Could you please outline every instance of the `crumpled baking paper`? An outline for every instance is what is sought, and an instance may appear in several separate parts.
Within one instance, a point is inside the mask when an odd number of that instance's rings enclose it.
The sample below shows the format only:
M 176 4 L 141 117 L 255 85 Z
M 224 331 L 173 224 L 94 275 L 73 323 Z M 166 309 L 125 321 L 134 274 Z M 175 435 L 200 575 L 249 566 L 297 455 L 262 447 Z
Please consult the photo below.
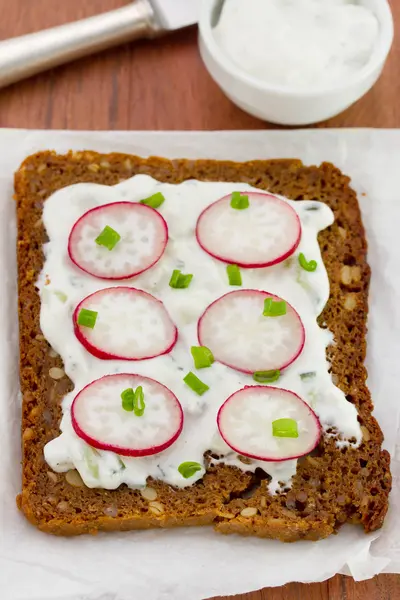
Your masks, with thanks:
M 400 385 L 399 381 L 400 359 L 400 130 L 324 130 L 236 132 L 73 132 L 0 130 L 0 278 L 1 284 L 0 323 L 0 587 L 2 600 L 201 600 L 212 596 L 242 593 L 268 586 L 279 586 L 291 581 L 308 582 L 322 581 L 339 572 L 350 574 L 358 581 L 382 572 L 400 572 L 400 491 L 395 489 L 400 477 Z M 18 345 L 13 174 L 25 156 L 42 149 L 53 149 L 59 152 L 86 149 L 175 157 L 244 160 L 259 158 L 298 157 L 308 164 L 331 161 L 351 176 L 353 185 L 358 191 L 369 242 L 369 259 L 372 269 L 368 347 L 369 384 L 375 404 L 375 413 L 385 433 L 385 447 L 391 452 L 394 481 L 390 510 L 382 530 L 367 537 L 359 527 L 345 526 L 337 536 L 315 543 L 305 542 L 289 545 L 274 541 L 221 536 L 209 528 L 104 534 L 68 539 L 49 536 L 33 528 L 16 509 L 15 496 L 20 490 L 20 404 L 18 378 Z

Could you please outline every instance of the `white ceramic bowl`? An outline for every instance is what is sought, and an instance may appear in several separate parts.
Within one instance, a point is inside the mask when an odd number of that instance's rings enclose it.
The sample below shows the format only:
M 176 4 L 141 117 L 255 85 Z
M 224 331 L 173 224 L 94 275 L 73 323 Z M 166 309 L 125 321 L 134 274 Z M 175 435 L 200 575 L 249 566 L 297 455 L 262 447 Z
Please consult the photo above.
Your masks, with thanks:
M 393 41 L 394 31 L 393 19 L 388 0 L 360 0 L 361 4 L 373 10 L 380 23 L 380 32 L 378 42 L 368 64 L 358 72 L 351 82 L 325 89 L 311 90 L 294 90 L 267 83 L 245 73 L 228 58 L 220 48 L 215 39 L 212 27 L 222 0 L 204 0 L 199 25 L 199 40 L 201 56 L 211 76 L 231 100 L 245 111 L 261 119 L 284 125 L 306 125 L 324 120 L 335 116 L 347 108 L 369 91 L 378 79 L 381 73 Z

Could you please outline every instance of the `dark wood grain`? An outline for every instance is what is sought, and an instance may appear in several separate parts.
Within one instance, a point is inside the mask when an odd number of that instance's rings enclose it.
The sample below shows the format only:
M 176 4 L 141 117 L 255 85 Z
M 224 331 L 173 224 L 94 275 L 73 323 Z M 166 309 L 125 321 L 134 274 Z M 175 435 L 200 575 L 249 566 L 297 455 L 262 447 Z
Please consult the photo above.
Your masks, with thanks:
M 264 129 L 267 124 L 246 114 L 236 107 L 224 96 L 203 67 L 197 48 L 197 31 L 193 28 L 151 43 L 145 42 L 128 45 L 57 69 L 0 91 L 0 126 L 13 127 L 96 129 Z M 0 37 L 23 34 L 43 27 L 52 26 L 124 5 L 124 0 L 69 0 L 65 3 L 54 0 L 0 0 Z M 319 125 L 321 127 L 400 127 L 400 35 L 396 41 L 382 77 L 373 89 L 355 105 L 339 116 Z M 400 28 L 400 0 L 392 0 L 396 20 Z
M 261 129 L 271 126 L 244 113 L 225 98 L 204 69 L 197 48 L 197 32 L 194 28 L 157 41 L 128 45 L 57 69 L 0 91 L 0 127 L 72 129 L 188 129 Z M 0 0 L 0 38 L 23 34 L 91 15 L 124 5 L 124 0 L 69 0 L 65 3 L 53 0 Z M 292 584 L 283 587 L 237 596 L 236 600 L 393 600 L 400 597 L 400 576 L 389 575 L 356 584 L 352 579 L 338 576 L 324 583 L 308 585 Z M 376 86 L 360 101 L 341 115 L 318 127 L 400 127 L 400 36 L 398 36 L 383 74 Z M 400 0 L 391 0 L 397 28 L 400 28 Z

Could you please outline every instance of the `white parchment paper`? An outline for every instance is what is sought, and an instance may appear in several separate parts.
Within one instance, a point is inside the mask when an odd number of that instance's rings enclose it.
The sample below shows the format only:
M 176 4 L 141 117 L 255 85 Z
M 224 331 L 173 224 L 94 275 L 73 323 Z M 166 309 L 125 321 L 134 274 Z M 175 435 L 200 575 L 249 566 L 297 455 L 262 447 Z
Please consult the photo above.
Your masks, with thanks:
M 0 276 L 1 288 L 0 311 L 0 594 L 2 600 L 198 600 L 213 596 L 242 593 L 266 586 L 279 586 L 291 581 L 310 582 L 321 581 L 339 572 L 350 574 L 357 580 L 369 578 L 380 572 L 400 572 L 400 491 L 395 489 L 400 477 L 400 157 L 400 131 L 368 130 L 317 130 L 274 132 L 151 132 L 47 132 L 0 130 Z M 60 151 L 88 149 L 134 153 L 144 156 L 155 154 L 168 157 L 242 159 L 296 157 L 308 164 L 318 164 L 325 160 L 333 162 L 350 176 L 359 194 L 369 241 L 369 260 L 372 270 L 368 348 L 369 383 L 376 406 L 375 413 L 385 433 L 385 446 L 391 452 L 394 483 L 389 514 L 381 531 L 367 537 L 359 527 L 344 527 L 338 535 L 316 543 L 304 542 L 288 545 L 273 541 L 220 536 L 209 529 L 133 532 L 66 539 L 47 536 L 28 524 L 15 507 L 15 496 L 20 490 L 20 401 L 18 395 L 18 348 L 15 243 L 15 221 L 13 195 L 13 173 L 28 154 L 43 149 Z

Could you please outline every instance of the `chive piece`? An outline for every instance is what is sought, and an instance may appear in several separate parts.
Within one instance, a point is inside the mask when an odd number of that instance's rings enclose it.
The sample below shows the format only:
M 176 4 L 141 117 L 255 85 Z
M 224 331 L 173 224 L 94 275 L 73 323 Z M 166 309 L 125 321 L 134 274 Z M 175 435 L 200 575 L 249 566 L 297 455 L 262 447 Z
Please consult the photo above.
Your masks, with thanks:
M 143 204 L 148 206 L 154 209 L 158 208 L 164 203 L 165 199 L 164 195 L 160 192 L 158 192 L 147 198 L 140 201 L 140 204 Z
M 134 392 L 133 388 L 126 388 L 121 394 L 122 404 L 122 408 L 128 412 L 132 412 L 134 409 L 135 392 Z
M 262 371 L 256 372 L 253 374 L 253 378 L 256 382 L 261 383 L 272 383 L 278 381 L 280 377 L 280 370 L 273 370 L 271 371 Z
M 242 196 L 240 192 L 233 192 L 231 196 L 231 203 L 230 203 L 232 208 L 239 210 L 247 209 L 249 206 L 249 199 L 248 195 L 243 195 Z
M 65 303 L 67 301 L 68 297 L 64 292 L 56 290 L 54 293 L 58 298 L 61 302 Z
M 300 253 L 298 258 L 300 266 L 306 271 L 310 272 L 314 272 L 317 268 L 317 262 L 314 260 L 307 261 L 304 254 Z
M 190 478 L 197 472 L 203 469 L 202 468 L 202 467 L 199 463 L 195 462 L 185 462 L 180 465 L 179 464 L 178 470 L 181 475 L 186 479 Z
M 203 346 L 198 347 L 193 345 L 191 348 L 191 353 L 193 357 L 196 370 L 197 369 L 206 368 L 211 366 L 214 361 L 214 357 L 211 351 L 207 347 Z
M 189 387 L 196 393 L 200 396 L 202 396 L 208 389 L 209 391 L 209 386 L 208 386 L 199 379 L 193 372 L 189 372 L 183 379 L 186 384 Z
M 315 377 L 316 376 L 316 372 L 315 371 L 313 372 L 308 372 L 302 373 L 300 374 L 300 378 L 303 380 L 307 380 Z
M 242 279 L 240 270 L 238 266 L 233 264 L 227 266 L 227 273 L 229 281 L 230 286 L 241 286 L 242 284 Z
M 133 409 L 135 415 L 139 417 L 143 416 L 145 409 L 145 407 L 144 394 L 142 386 L 138 386 L 134 394 Z
M 98 312 L 89 310 L 87 309 L 81 309 L 78 315 L 77 323 L 79 325 L 93 329 L 95 326 L 98 314 Z
M 114 249 L 114 248 L 121 239 L 121 236 L 113 229 L 107 225 L 106 225 L 102 231 L 95 240 L 96 244 L 106 247 L 110 251 Z
M 180 270 L 174 270 L 171 277 L 169 284 L 170 287 L 176 289 L 183 289 L 188 288 L 193 278 L 193 274 L 182 274 Z
M 267 298 L 264 302 L 264 306 L 263 315 L 267 317 L 277 317 L 286 315 L 287 311 L 287 303 L 283 300 L 279 301 L 275 301 L 271 298 Z
M 169 283 L 170 287 L 175 288 L 177 288 L 181 272 L 178 270 L 174 270 L 171 276 L 170 282 Z
M 96 454 L 95 450 L 91 447 L 90 446 L 86 446 L 84 450 L 84 458 L 88 467 L 89 470 L 94 478 L 98 478 L 99 476 L 99 467 L 96 461 Z
M 294 419 L 288 418 L 282 418 L 272 422 L 272 426 L 273 436 L 275 437 L 298 438 L 299 436 L 298 431 L 298 427 L 297 423 Z
M 185 274 L 187 275 L 181 274 L 179 277 L 178 284 L 178 288 L 180 289 L 184 289 L 188 288 L 193 278 L 193 274 Z
M 136 416 L 143 416 L 145 409 L 144 393 L 142 386 L 138 386 L 135 392 L 132 388 L 128 388 L 124 390 L 121 394 L 122 404 L 123 409 L 129 412 L 134 412 Z

